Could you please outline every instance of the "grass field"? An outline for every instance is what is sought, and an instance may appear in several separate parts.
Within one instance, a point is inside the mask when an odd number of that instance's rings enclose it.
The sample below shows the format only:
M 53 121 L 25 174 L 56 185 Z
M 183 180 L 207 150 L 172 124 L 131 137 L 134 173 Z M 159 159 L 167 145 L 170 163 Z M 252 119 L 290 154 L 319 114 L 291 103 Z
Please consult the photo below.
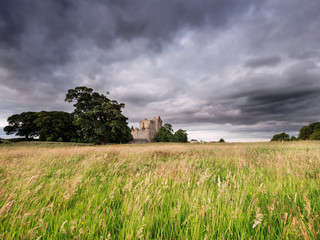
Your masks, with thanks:
M 6 145 L 0 145 L 0 239 L 320 239 L 320 142 L 289 142 L 288 143 L 206 144 L 155 144 L 92 146 L 77 146 L 58 144 L 25 143 Z

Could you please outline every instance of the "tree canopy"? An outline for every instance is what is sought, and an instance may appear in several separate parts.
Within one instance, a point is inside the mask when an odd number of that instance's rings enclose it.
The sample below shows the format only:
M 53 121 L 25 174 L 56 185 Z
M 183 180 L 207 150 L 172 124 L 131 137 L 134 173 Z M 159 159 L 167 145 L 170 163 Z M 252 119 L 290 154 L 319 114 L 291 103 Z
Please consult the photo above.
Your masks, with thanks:
M 309 139 L 312 140 L 320 140 L 320 130 L 314 132 L 310 135 Z
M 289 134 L 288 134 L 284 132 L 281 133 L 277 134 L 276 134 L 272 137 L 271 141 L 290 141 L 290 137 Z
M 37 114 L 38 118 L 33 122 L 38 126 L 39 130 L 38 134 L 40 140 L 52 141 L 62 141 L 67 142 L 72 141 L 76 141 L 78 137 L 77 132 L 77 128 L 73 123 L 74 119 L 73 115 L 69 113 L 60 111 L 53 111 L 49 112 L 45 111 L 42 111 Z
M 74 89 L 70 89 L 66 95 L 65 101 L 70 102 L 74 102 L 74 113 L 70 113 L 59 111 L 24 112 L 20 114 L 14 114 L 8 118 L 8 125 L 3 130 L 8 134 L 15 134 L 18 136 L 23 136 L 27 139 L 39 136 L 39 140 L 54 141 L 75 141 L 101 143 L 125 143 L 133 139 L 127 123 L 127 118 L 121 113 L 124 107 L 124 103 L 119 103 L 115 100 L 110 100 L 107 96 L 93 91 L 93 89 L 81 86 Z
M 186 131 L 187 130 L 178 129 L 180 130 L 177 130 L 174 134 L 174 141 L 177 142 L 186 142 L 188 141 L 188 137 L 187 137 L 188 135 Z
M 74 107 L 75 125 L 79 127 L 78 134 L 86 140 L 84 141 L 99 143 L 125 143 L 133 139 L 127 123 L 127 118 L 122 113 L 122 109 L 125 105 L 123 103 L 119 103 L 115 100 L 110 100 L 106 95 L 100 94 L 87 87 L 81 86 L 74 89 L 70 89 L 66 95 L 65 101 L 70 102 L 75 102 Z
M 9 125 L 4 128 L 4 131 L 9 135 L 14 133 L 18 136 L 24 136 L 28 140 L 34 137 L 39 137 L 40 140 L 55 141 L 61 140 L 62 141 L 67 141 L 76 140 L 77 136 L 75 127 L 73 123 L 74 119 L 73 115 L 69 113 L 60 111 L 53 111 L 49 112 L 45 111 L 39 112 L 23 112 L 20 114 L 15 114 L 9 117 L 8 120 Z
M 304 126 L 300 129 L 299 134 L 299 139 L 304 140 L 320 140 L 317 136 L 319 135 L 320 129 L 320 122 L 315 122 L 308 125 L 309 126 Z
M 34 137 L 38 135 L 39 128 L 34 122 L 37 118 L 38 117 L 36 112 L 23 112 L 20 114 L 15 114 L 11 116 L 7 119 L 9 125 L 4 127 L 4 131 L 5 131 L 7 135 L 14 134 L 17 136 L 21 136 L 26 138 L 27 139 L 33 138 Z
M 174 140 L 172 125 L 167 123 L 165 123 L 159 130 L 156 135 L 156 141 L 159 142 L 173 142 Z
M 174 131 L 171 124 L 165 123 L 163 127 L 161 127 L 157 133 L 156 137 L 156 141 L 159 142 L 186 142 L 188 141 L 187 134 L 186 130 L 178 129 L 174 134 Z
M 75 103 L 73 105 L 75 108 L 73 113 L 76 115 L 80 115 L 82 113 L 86 113 L 91 110 L 95 107 L 102 104 L 103 103 L 107 103 L 111 101 L 111 100 L 106 97 L 106 95 L 100 94 L 96 92 L 95 91 L 94 93 L 92 88 L 88 88 L 84 86 L 79 86 L 74 89 L 69 89 L 66 95 L 65 101 L 70 103 L 73 102 Z

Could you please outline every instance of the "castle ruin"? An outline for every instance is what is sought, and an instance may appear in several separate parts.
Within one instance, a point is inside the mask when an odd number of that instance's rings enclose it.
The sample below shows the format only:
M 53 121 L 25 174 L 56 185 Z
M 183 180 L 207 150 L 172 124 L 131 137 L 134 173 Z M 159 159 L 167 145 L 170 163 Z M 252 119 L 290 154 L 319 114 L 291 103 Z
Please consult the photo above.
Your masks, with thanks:
M 159 130 L 162 126 L 162 121 L 160 117 L 160 115 L 157 119 L 155 116 L 152 120 L 149 120 L 145 119 L 139 122 L 140 128 L 141 129 L 131 127 L 131 132 L 134 140 L 146 140 L 150 142 L 155 140 L 156 135 Z

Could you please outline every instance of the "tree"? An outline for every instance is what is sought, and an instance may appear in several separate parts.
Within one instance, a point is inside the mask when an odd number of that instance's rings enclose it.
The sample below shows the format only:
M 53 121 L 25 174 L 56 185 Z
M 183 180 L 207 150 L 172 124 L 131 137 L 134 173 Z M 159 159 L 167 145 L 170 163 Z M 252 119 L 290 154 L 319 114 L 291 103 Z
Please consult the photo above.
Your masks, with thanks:
M 40 140 L 53 141 L 63 141 L 65 142 L 74 141 L 78 138 L 77 131 L 77 127 L 73 124 L 74 120 L 74 116 L 69 113 L 61 111 L 52 111 L 48 112 L 46 111 L 42 111 L 37 114 L 37 119 L 34 121 L 37 125 L 39 129 L 39 136 Z
M 167 123 L 165 125 L 160 128 L 156 135 L 156 141 L 159 142 L 173 142 L 174 140 L 172 125 Z
M 100 105 L 105 102 L 106 103 L 112 101 L 105 96 L 105 95 L 95 92 L 94 93 L 92 88 L 88 88 L 84 86 L 79 86 L 74 89 L 69 89 L 67 94 L 66 95 L 65 101 L 71 103 L 71 102 L 75 102 L 74 106 L 75 108 L 74 113 L 75 115 L 79 115 L 83 113 L 87 113 L 88 111 L 92 111 L 95 106 Z
M 309 139 L 312 140 L 320 140 L 320 130 L 319 130 L 317 131 L 316 131 L 311 134 Z
M 127 118 L 121 113 L 125 105 L 123 103 L 119 103 L 115 100 L 111 100 L 104 95 L 93 91 L 93 89 L 82 86 L 68 90 L 65 101 L 70 102 L 75 102 L 74 106 L 75 108 L 73 113 L 75 117 L 75 124 L 79 127 L 78 134 L 85 139 L 85 141 L 99 143 L 125 143 L 133 139 L 127 123 Z
M 309 126 L 304 126 L 300 129 L 299 134 L 299 139 L 304 140 L 308 140 L 310 139 L 312 134 L 318 131 L 320 131 L 320 122 L 315 122 L 308 125 Z
M 293 136 L 291 136 L 290 141 L 297 141 L 298 140 L 297 137 Z
M 312 133 L 312 129 L 309 128 L 309 126 L 304 126 L 300 129 L 299 134 L 299 139 L 304 140 L 308 140 L 310 136 Z
M 37 118 L 37 113 L 35 112 L 23 112 L 20 114 L 15 114 L 11 116 L 7 119 L 9 125 L 5 127 L 4 128 L 4 132 L 5 131 L 7 135 L 14 134 L 14 132 L 16 136 L 23 136 L 27 139 L 33 138 L 34 137 L 38 135 L 39 128 L 38 127 L 34 122 Z
M 289 134 L 282 132 L 282 133 L 274 135 L 271 140 L 272 141 L 290 141 L 290 137 Z
M 178 129 L 180 130 L 177 130 L 174 134 L 174 141 L 177 142 L 188 142 L 188 139 L 186 130 Z
M 308 125 L 310 126 L 308 126 L 311 130 L 313 133 L 317 131 L 320 131 L 320 122 L 315 122 L 310 124 Z
M 222 137 L 219 141 L 220 143 L 224 143 L 225 141 Z

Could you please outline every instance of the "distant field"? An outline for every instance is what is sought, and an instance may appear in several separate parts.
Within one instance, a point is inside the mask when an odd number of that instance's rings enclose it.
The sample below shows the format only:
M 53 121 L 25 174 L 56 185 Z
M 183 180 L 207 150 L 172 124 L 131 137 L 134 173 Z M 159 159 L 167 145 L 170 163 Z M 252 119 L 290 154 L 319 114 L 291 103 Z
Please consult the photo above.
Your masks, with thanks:
M 42 144 L 34 143 L 0 144 L 0 239 L 171 239 L 320 239 L 320 142 L 260 143 L 240 144 L 152 144 L 96 146 L 78 146 L 60 144 Z

